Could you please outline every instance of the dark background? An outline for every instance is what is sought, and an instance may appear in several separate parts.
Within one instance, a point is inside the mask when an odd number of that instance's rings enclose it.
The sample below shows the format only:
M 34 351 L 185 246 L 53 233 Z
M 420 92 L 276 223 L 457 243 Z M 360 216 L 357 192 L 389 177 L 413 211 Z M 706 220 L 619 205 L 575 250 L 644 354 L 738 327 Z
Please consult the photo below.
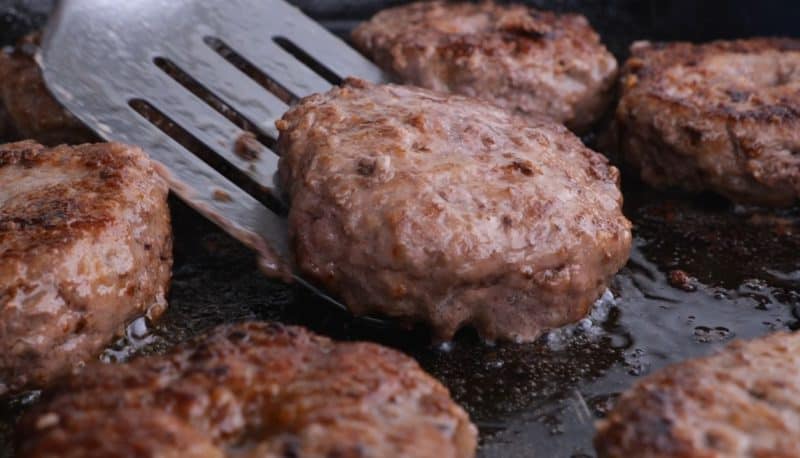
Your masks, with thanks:
M 416 358 L 424 368 L 444 383 L 481 429 L 481 458 L 546 457 L 592 457 L 593 421 L 603 417 L 619 394 L 642 376 L 675 362 L 708 353 L 735 338 L 753 338 L 773 331 L 800 328 L 800 210 L 772 211 L 734 206 L 715 196 L 655 192 L 641 185 L 633 175 L 624 175 L 625 214 L 634 222 L 634 247 L 629 264 L 616 276 L 611 288 L 614 298 L 603 302 L 590 319 L 527 345 L 504 344 L 485 345 L 467 330 L 459 334 L 449 350 L 431 346 L 424 328 L 412 332 L 372 327 L 332 307 L 303 290 L 265 279 L 257 270 L 252 254 L 178 201 L 170 199 L 175 235 L 175 264 L 167 314 L 144 335 L 130 335 L 111 346 L 104 356 L 111 361 L 139 353 L 158 353 L 180 341 L 220 323 L 248 319 L 269 319 L 302 325 L 337 339 L 373 340 L 398 349 Z M 623 57 L 630 42 L 635 39 L 684 40 L 799 34 L 800 1 L 699 1 L 567 0 L 525 2 L 544 8 L 585 13 L 618 57 Z M 341 35 L 382 6 L 402 2 L 354 1 L 297 1 L 307 12 Z M 0 45 L 12 43 L 15 38 L 42 25 L 52 0 L 0 0 Z M 36 399 L 34 394 L 0 402 L 0 458 L 10 457 L 14 419 Z M 681 269 L 692 278 L 690 291 L 674 287 L 666 280 L 671 271 Z

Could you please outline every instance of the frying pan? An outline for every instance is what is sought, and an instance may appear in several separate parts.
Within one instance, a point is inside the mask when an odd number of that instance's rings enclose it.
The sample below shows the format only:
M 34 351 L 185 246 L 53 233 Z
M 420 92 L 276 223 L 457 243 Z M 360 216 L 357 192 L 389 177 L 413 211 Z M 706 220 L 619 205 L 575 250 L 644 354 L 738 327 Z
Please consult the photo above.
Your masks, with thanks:
M 481 343 L 470 329 L 463 330 L 450 345 L 433 347 L 424 326 L 406 331 L 393 327 L 379 328 L 348 316 L 302 290 L 266 279 L 258 271 L 252 254 L 174 198 L 170 200 L 175 236 L 175 262 L 169 310 L 161 321 L 146 328 L 137 325 L 104 353 L 104 360 L 122 360 L 134 354 L 158 353 L 197 333 L 220 323 L 247 319 L 271 319 L 305 326 L 340 340 L 370 340 L 400 349 L 418 360 L 423 367 L 449 387 L 455 399 L 469 411 L 481 434 L 480 457 L 592 457 L 593 422 L 607 413 L 617 396 L 640 377 L 671 363 L 709 353 L 735 338 L 751 338 L 779 330 L 800 328 L 800 262 L 794 253 L 800 252 L 800 209 L 772 210 L 735 206 L 711 194 L 688 195 L 650 190 L 622 168 L 626 215 L 634 222 L 634 247 L 629 264 L 616 276 L 610 291 L 598 304 L 590 318 L 525 345 Z M 699 40 L 757 35 L 792 35 L 800 18 L 800 2 L 759 1 L 756 9 L 751 1 L 731 1 L 539 0 L 527 3 L 537 7 L 585 13 L 620 60 L 633 39 Z M 301 0 L 294 3 L 341 35 L 382 7 L 403 2 L 372 0 L 325 1 Z M 19 36 L 41 26 L 53 2 L 49 0 L 0 0 L 0 44 L 9 44 Z M 13 456 L 11 432 L 15 420 L 36 398 L 35 393 L 0 402 L 0 458 Z M 689 284 L 669 284 L 670 273 L 681 271 L 693 278 Z M 590 134 L 583 140 L 592 145 L 596 135 Z

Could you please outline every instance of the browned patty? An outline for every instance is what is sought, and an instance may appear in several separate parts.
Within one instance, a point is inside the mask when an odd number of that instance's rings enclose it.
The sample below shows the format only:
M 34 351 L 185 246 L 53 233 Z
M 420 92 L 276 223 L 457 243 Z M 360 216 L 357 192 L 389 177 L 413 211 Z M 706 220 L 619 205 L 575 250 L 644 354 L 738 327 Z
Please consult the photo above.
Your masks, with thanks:
M 621 397 L 607 418 L 599 423 L 595 446 L 600 457 L 684 458 L 695 457 L 800 458 L 800 343 L 800 334 L 779 333 L 747 342 L 737 341 L 715 355 L 673 365 L 641 381 Z
M 522 114 L 543 114 L 576 130 L 584 130 L 601 116 L 609 104 L 617 69 L 616 60 L 600 41 L 599 37 L 582 15 L 538 11 L 521 5 L 497 5 L 491 2 L 478 3 L 434 1 L 414 3 L 384 10 L 354 30 L 352 36 L 356 46 L 404 83 L 481 98 Z
M 378 458 L 406 457 L 423 458 L 472 458 L 476 447 L 476 431 L 465 412 L 452 401 L 446 388 L 423 371 L 414 360 L 394 350 L 368 343 L 338 343 L 296 327 L 253 322 L 222 326 L 171 351 L 168 355 L 141 358 L 125 365 L 94 364 L 64 383 L 22 420 L 17 433 L 20 458 L 49 457 L 243 457 L 276 458 L 299 457 Z
M 95 136 L 59 104 L 46 87 L 40 70 L 33 58 L 39 39 L 38 33 L 24 38 L 11 52 L 0 51 L 0 139 L 33 139 L 43 144 L 52 146 L 64 143 L 77 144 L 94 141 Z
M 291 200 L 289 223 L 296 259 L 301 271 L 341 297 L 356 314 L 378 312 L 410 321 L 429 322 L 439 338 L 449 339 L 461 325 L 473 324 L 484 337 L 530 341 L 544 330 L 583 318 L 616 271 L 627 261 L 631 241 L 630 224 L 622 213 L 617 170 L 562 126 L 546 120 L 534 121 L 470 98 L 445 95 L 407 86 L 377 85 L 350 79 L 344 87 L 304 99 L 279 120 L 280 179 Z
M 31 141 L 0 145 L 0 308 L 0 395 L 26 388 L 39 387 L 93 357 L 134 317 L 146 314 L 151 318 L 157 318 L 164 309 L 171 268 L 171 233 L 166 184 L 155 172 L 149 159 L 140 149 L 119 144 L 88 144 L 77 147 L 62 146 L 49 149 Z
M 622 81 L 622 97 L 616 112 L 616 135 L 620 151 L 629 162 L 639 169 L 644 180 L 657 187 L 675 186 L 689 190 L 712 190 L 740 202 L 770 205 L 788 205 L 794 203 L 800 193 L 800 49 L 800 40 L 759 38 L 750 40 L 722 41 L 699 45 L 684 43 L 660 44 L 640 42 L 631 46 L 632 56 L 624 66 Z

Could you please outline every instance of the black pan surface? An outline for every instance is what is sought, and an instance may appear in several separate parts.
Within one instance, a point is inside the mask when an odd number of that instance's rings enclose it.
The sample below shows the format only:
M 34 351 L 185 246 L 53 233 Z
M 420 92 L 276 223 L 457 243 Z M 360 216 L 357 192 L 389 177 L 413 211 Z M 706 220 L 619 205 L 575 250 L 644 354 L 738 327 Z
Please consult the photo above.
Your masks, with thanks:
M 611 294 L 601 301 L 589 319 L 526 345 L 480 343 L 468 329 L 460 333 L 451 345 L 433 347 L 424 328 L 411 331 L 376 327 L 352 318 L 302 290 L 266 279 L 258 271 L 252 254 L 177 200 L 171 199 L 175 237 L 175 265 L 169 309 L 165 317 L 146 332 L 135 332 L 108 349 L 103 358 L 111 362 L 138 354 L 156 353 L 219 323 L 248 319 L 270 319 L 307 326 L 316 331 L 342 340 L 369 340 L 392 346 L 414 356 L 429 372 L 447 384 L 456 400 L 468 410 L 481 431 L 480 457 L 592 457 L 593 422 L 604 415 L 620 393 L 641 377 L 668 364 L 710 352 L 735 338 L 751 338 L 779 330 L 800 328 L 800 263 L 796 254 L 800 245 L 800 209 L 773 211 L 735 206 L 713 195 L 691 196 L 650 191 L 630 174 L 623 175 L 626 214 L 634 223 L 635 246 L 629 263 L 614 280 Z M 761 34 L 787 34 L 800 16 L 800 5 L 793 2 L 758 2 L 761 8 L 750 10 L 748 1 L 716 2 L 642 2 L 631 0 L 544 0 L 528 3 L 553 9 L 585 12 L 618 57 L 623 58 L 629 42 L 639 38 L 700 40 Z M 382 6 L 401 2 L 353 1 L 297 1 L 298 5 L 339 33 L 345 34 L 353 25 Z M 53 1 L 17 1 L 0 0 L 0 43 L 6 43 L 41 24 Z M 35 393 L 0 402 L 0 458 L 13 457 L 11 429 L 17 416 L 37 398 Z M 693 278 L 688 287 L 669 285 L 670 272 L 681 270 Z

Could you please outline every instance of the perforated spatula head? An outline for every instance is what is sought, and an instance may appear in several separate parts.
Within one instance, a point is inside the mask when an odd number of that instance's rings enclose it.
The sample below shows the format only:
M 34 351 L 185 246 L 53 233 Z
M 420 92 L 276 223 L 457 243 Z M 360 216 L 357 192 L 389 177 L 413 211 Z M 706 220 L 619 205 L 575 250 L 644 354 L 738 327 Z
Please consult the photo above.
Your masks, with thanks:
M 268 269 L 291 276 L 285 220 L 235 183 L 252 183 L 250 190 L 274 192 L 274 175 L 277 169 L 277 156 L 269 149 L 277 134 L 273 122 L 285 112 L 292 100 L 329 89 L 331 85 L 350 75 L 377 82 L 386 79 L 380 70 L 349 46 L 294 7 L 281 0 L 62 0 L 53 14 L 44 36 L 39 60 L 49 90 L 70 111 L 103 138 L 140 146 L 165 167 L 173 191 L 196 209 L 262 255 Z M 248 136 L 243 129 L 255 131 L 256 137 Z

